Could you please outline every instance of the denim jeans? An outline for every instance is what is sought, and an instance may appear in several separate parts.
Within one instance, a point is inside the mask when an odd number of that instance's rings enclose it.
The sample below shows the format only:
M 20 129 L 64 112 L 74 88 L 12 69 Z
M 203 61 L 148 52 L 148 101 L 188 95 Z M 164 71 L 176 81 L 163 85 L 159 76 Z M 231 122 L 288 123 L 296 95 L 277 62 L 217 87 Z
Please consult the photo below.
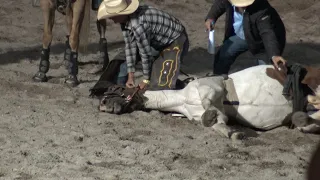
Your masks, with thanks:
M 116 76 L 117 80 L 116 78 L 116 84 L 125 86 L 126 83 L 128 79 L 127 68 L 127 64 L 125 60 L 120 66 L 120 69 L 118 75 Z
M 219 50 L 215 57 L 213 68 L 214 74 L 219 75 L 224 74 L 228 74 L 229 71 L 231 66 L 239 55 L 244 52 L 248 50 L 248 46 L 246 41 L 235 35 L 234 35 L 225 41 Z

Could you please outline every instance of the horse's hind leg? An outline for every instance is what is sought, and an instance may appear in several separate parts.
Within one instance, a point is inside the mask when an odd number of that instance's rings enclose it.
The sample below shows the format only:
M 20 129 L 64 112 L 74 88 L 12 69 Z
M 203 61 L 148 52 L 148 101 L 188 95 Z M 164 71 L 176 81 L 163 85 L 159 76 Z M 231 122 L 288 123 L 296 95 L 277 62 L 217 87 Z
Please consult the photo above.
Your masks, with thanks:
M 106 35 L 105 37 L 106 28 L 107 24 L 106 19 L 96 20 L 97 29 L 99 33 L 100 37 L 99 44 L 99 55 L 98 66 L 94 67 L 89 73 L 94 74 L 99 73 L 104 71 L 107 66 L 109 62 L 109 58 L 108 53 Z
M 41 53 L 41 58 L 38 72 L 34 75 L 33 80 L 37 82 L 45 82 L 48 80 L 46 76 L 46 74 L 49 70 L 50 66 L 49 58 L 51 41 L 52 41 L 52 31 L 54 23 L 55 13 L 55 5 L 52 1 L 48 0 L 41 0 L 40 3 L 41 8 L 43 12 L 44 22 L 43 41 L 43 45 Z
M 242 132 L 235 131 L 235 130 L 228 126 L 224 123 L 217 123 L 212 126 L 212 127 L 215 131 L 224 136 L 234 140 L 240 140 L 244 138 L 245 136 L 246 135 Z
M 67 5 L 69 6 L 66 8 L 66 22 L 68 33 L 66 37 L 65 46 L 64 59 L 64 63 L 67 68 L 68 64 L 69 59 L 70 61 L 71 49 L 69 39 L 71 32 L 72 27 L 72 23 L 73 15 L 71 7 L 69 7 L 71 5 Z
M 69 39 L 70 49 L 71 47 L 71 52 L 69 55 L 69 59 L 67 59 L 66 66 L 68 71 L 68 75 L 65 82 L 71 86 L 75 86 L 79 84 L 78 77 L 77 79 L 78 69 L 78 59 L 79 39 L 80 31 L 84 15 L 84 11 L 86 3 L 90 1 L 84 0 L 76 0 L 72 5 L 72 22 L 71 31 Z
M 236 131 L 226 124 L 228 121 L 228 117 L 221 112 L 221 111 L 214 107 L 211 107 L 207 109 L 202 116 L 201 119 L 202 124 L 207 127 L 211 127 L 217 132 L 223 136 L 236 140 L 243 139 L 245 136 L 246 135 L 242 132 L 240 132 Z

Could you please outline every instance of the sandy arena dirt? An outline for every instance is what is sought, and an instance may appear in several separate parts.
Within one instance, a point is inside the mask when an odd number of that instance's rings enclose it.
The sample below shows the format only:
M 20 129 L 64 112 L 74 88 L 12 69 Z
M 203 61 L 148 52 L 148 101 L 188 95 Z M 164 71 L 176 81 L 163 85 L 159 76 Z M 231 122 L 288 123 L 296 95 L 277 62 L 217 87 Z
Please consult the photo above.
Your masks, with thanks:
M 82 84 L 75 88 L 69 88 L 63 84 L 63 77 L 67 72 L 62 63 L 66 30 L 64 17 L 57 12 L 50 58 L 52 66 L 48 74 L 51 78 L 48 83 L 34 83 L 31 78 L 38 69 L 40 55 L 43 24 L 41 9 L 32 7 L 31 0 L 1 0 L 0 11 L 0 115 L 0 179 L 33 179 L 84 179 L 88 180 L 145 179 L 189 179 L 198 180 L 202 179 L 237 180 L 299 180 L 304 179 L 310 156 L 319 141 L 319 135 L 305 134 L 282 127 L 266 132 L 259 132 L 244 128 L 242 129 L 250 134 L 248 139 L 241 141 L 233 141 L 223 137 L 210 129 L 203 127 L 197 122 L 172 117 L 156 111 L 149 113 L 140 111 L 120 116 L 97 112 L 97 101 L 88 97 L 89 90 L 100 77 L 86 73 L 94 66 L 97 59 L 97 44 L 99 39 L 95 23 L 96 12 L 91 11 L 91 32 L 89 54 L 79 54 L 80 61 L 79 78 Z M 320 66 L 320 0 L 270 0 L 271 4 L 278 10 L 286 25 L 288 42 L 284 55 L 288 61 Z M 190 51 L 183 68 L 188 74 L 201 75 L 211 71 L 211 59 L 206 50 L 208 34 L 204 32 L 204 18 L 209 10 L 211 1 L 197 0 L 154 0 L 145 2 L 163 9 L 179 18 L 187 28 L 191 44 Z M 123 46 L 123 40 L 119 25 L 115 25 L 109 20 L 107 33 L 111 59 Z M 224 29 L 224 16 L 216 24 L 216 44 L 221 45 Z M 252 64 L 244 53 L 233 67 L 243 67 Z

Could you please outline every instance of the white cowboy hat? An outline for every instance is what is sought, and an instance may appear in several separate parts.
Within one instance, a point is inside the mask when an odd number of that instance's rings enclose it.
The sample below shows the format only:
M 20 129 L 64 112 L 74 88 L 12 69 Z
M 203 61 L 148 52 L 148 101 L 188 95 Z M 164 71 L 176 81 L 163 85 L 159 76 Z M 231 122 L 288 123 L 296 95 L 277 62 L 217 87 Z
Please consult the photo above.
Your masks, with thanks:
M 251 5 L 255 0 L 229 0 L 231 4 L 237 7 L 243 7 Z
M 104 0 L 100 5 L 98 10 L 97 17 L 98 20 L 112 17 L 121 15 L 125 15 L 130 14 L 136 11 L 139 5 L 139 0 Z

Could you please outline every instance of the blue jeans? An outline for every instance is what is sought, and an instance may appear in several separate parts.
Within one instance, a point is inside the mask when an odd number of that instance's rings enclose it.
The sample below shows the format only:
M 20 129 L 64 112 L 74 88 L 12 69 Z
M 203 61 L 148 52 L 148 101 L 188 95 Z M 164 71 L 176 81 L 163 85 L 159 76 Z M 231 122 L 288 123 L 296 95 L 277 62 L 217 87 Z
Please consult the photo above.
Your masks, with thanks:
M 126 83 L 128 78 L 127 69 L 127 64 L 125 60 L 120 66 L 119 72 L 117 76 L 115 78 L 117 79 L 115 80 L 117 85 L 121 85 L 125 86 Z
M 248 46 L 246 41 L 235 35 L 234 35 L 225 41 L 219 50 L 215 57 L 213 68 L 214 74 L 219 75 L 224 74 L 228 74 L 229 71 L 231 66 L 239 55 L 244 52 L 248 50 Z

